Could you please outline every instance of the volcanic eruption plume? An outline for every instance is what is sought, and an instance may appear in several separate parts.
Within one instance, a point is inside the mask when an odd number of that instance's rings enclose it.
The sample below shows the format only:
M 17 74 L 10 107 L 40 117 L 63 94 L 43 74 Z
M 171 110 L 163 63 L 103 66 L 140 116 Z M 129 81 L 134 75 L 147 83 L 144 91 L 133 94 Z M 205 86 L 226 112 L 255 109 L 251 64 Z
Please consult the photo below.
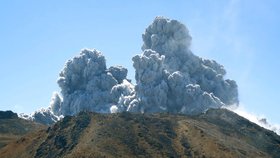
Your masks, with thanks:
M 81 111 L 91 111 L 103 113 L 112 113 L 125 111 L 147 113 L 162 112 L 179 113 L 191 115 L 198 114 L 204 112 L 210 108 L 218 108 L 229 105 L 238 105 L 238 91 L 236 82 L 228 79 L 224 79 L 226 72 L 223 66 L 213 60 L 203 59 L 193 54 L 190 49 L 191 41 L 191 37 L 186 26 L 176 20 L 173 20 L 162 17 L 157 17 L 150 26 L 148 26 L 142 36 L 143 40 L 142 53 L 132 58 L 135 74 L 136 85 L 134 85 L 126 77 L 128 72 L 126 68 L 119 66 L 114 66 L 107 68 L 105 58 L 100 51 L 86 49 L 82 50 L 80 54 L 72 59 L 67 61 L 64 68 L 59 75 L 58 84 L 61 89 L 60 93 L 54 93 L 49 110 L 54 115 L 74 115 Z
M 187 28 L 181 23 L 176 20 L 172 20 L 161 17 L 157 17 L 150 26 L 146 29 L 144 34 L 142 35 L 144 43 L 142 47 L 143 53 L 132 58 L 134 67 L 136 71 L 135 77 L 136 81 L 135 92 L 135 97 L 129 102 L 127 111 L 144 112 L 165 112 L 189 114 L 198 114 L 210 108 L 219 108 L 223 106 L 235 104 L 238 105 L 238 91 L 236 82 L 232 80 L 223 80 L 226 72 L 223 66 L 212 60 L 203 59 L 193 54 L 190 49 L 191 39 Z

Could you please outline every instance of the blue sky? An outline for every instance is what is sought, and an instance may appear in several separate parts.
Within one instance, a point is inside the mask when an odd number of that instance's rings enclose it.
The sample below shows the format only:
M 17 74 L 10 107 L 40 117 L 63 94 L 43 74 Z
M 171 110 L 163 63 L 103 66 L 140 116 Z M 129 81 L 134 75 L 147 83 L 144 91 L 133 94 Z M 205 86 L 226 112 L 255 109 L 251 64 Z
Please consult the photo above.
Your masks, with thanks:
M 280 66 L 280 42 L 280 2 L 276 1 L 238 0 L 225 1 L 199 0 L 179 0 L 169 1 L 165 0 L 117 1 L 96 1 L 92 0 L 74 1 L 20 1 L 13 0 L 0 3 L 0 69 L 1 76 L 0 85 L 0 111 L 9 109 L 19 112 L 30 113 L 42 107 L 48 106 L 53 91 L 59 91 L 56 81 L 59 73 L 67 60 L 78 54 L 82 48 L 95 48 L 103 52 L 107 60 L 107 66 L 114 65 L 123 65 L 129 69 L 129 78 L 134 78 L 134 72 L 131 59 L 135 54 L 141 53 L 142 40 L 141 35 L 154 18 L 159 15 L 179 20 L 187 26 L 193 39 L 192 44 L 193 53 L 202 57 L 213 59 L 225 66 L 228 78 L 236 80 L 238 84 L 241 104 L 247 111 L 267 117 L 272 122 L 280 124 L 279 105 L 280 94 L 279 90 Z

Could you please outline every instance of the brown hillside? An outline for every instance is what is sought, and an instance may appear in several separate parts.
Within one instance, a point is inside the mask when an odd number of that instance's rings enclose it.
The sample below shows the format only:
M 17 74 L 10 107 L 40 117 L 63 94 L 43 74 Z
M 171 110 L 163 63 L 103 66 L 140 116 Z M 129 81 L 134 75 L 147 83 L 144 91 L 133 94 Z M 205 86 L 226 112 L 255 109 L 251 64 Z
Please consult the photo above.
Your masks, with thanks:
M 1 157 L 13 158 L 27 157 L 46 158 L 63 157 L 67 158 L 86 157 L 152 157 L 211 157 L 216 158 L 235 157 L 279 157 L 280 153 L 280 137 L 271 131 L 266 130 L 227 110 L 222 109 L 218 110 L 210 110 L 205 114 L 198 116 L 190 117 L 182 115 L 158 114 L 133 114 L 129 113 L 111 114 L 100 114 L 83 112 L 74 117 L 66 117 L 49 129 L 27 135 L 19 140 L 8 145 L 0 150 Z
M 46 127 L 43 125 L 19 118 L 18 118 L 17 114 L 10 111 L 0 111 L 0 149 L 7 145 L 9 143 L 18 139 L 24 135 L 30 132 L 38 131 L 38 130 Z

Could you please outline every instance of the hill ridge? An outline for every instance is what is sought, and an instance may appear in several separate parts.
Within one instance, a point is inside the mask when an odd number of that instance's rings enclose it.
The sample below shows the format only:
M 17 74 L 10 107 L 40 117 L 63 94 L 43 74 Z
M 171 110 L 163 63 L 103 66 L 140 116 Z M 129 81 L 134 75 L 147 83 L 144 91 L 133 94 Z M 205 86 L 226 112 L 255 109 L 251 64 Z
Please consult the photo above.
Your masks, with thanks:
M 273 132 L 260 127 L 253 123 L 226 109 L 212 109 L 203 114 L 194 116 L 176 115 L 164 113 L 150 114 L 125 113 L 109 114 L 103 114 L 88 112 L 82 112 L 75 116 L 67 116 L 53 126 L 43 131 L 38 132 L 28 137 L 24 147 L 21 142 L 8 145 L 0 151 L 1 157 L 21 157 L 11 150 L 15 147 L 22 147 L 18 152 L 29 157 L 41 157 L 45 158 L 54 157 L 65 157 L 69 158 L 74 157 L 226 157 L 276 157 L 280 155 L 280 137 Z

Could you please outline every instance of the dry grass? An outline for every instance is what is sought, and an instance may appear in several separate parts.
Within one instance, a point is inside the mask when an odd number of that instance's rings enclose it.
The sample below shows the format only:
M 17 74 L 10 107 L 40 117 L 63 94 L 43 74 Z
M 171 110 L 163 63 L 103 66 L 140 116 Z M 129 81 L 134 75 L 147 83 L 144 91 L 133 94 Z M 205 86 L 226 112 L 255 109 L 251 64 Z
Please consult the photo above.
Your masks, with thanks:
M 233 124 L 224 122 L 218 115 L 214 117 L 212 114 L 205 114 L 204 116 L 188 117 L 180 115 L 157 114 L 153 115 L 131 114 L 126 113 L 120 114 L 102 114 L 84 113 L 76 117 L 69 117 L 58 123 L 47 131 L 42 131 L 25 136 L 24 138 L 7 146 L 0 151 L 1 157 L 57 157 L 74 158 L 78 157 L 82 158 L 93 157 L 99 158 L 122 157 L 126 158 L 137 157 L 196 157 L 200 158 L 207 157 L 219 158 L 226 157 L 230 158 L 241 157 L 277 157 L 277 153 L 280 153 L 279 145 L 280 143 L 280 137 L 260 128 L 249 122 L 244 123 L 243 119 L 231 114 L 226 111 L 222 112 L 233 117 Z M 258 146 L 255 140 L 263 145 L 263 147 Z M 261 136 L 256 139 L 255 134 Z M 246 131 L 237 132 L 241 129 Z M 248 127 L 248 130 L 243 128 Z
M 14 118 L 12 119 L 0 119 L 0 149 L 4 147 L 11 142 L 15 141 L 23 136 L 28 133 L 34 131 L 38 131 L 38 130 L 46 127 L 43 125 L 29 121 L 18 118 Z

